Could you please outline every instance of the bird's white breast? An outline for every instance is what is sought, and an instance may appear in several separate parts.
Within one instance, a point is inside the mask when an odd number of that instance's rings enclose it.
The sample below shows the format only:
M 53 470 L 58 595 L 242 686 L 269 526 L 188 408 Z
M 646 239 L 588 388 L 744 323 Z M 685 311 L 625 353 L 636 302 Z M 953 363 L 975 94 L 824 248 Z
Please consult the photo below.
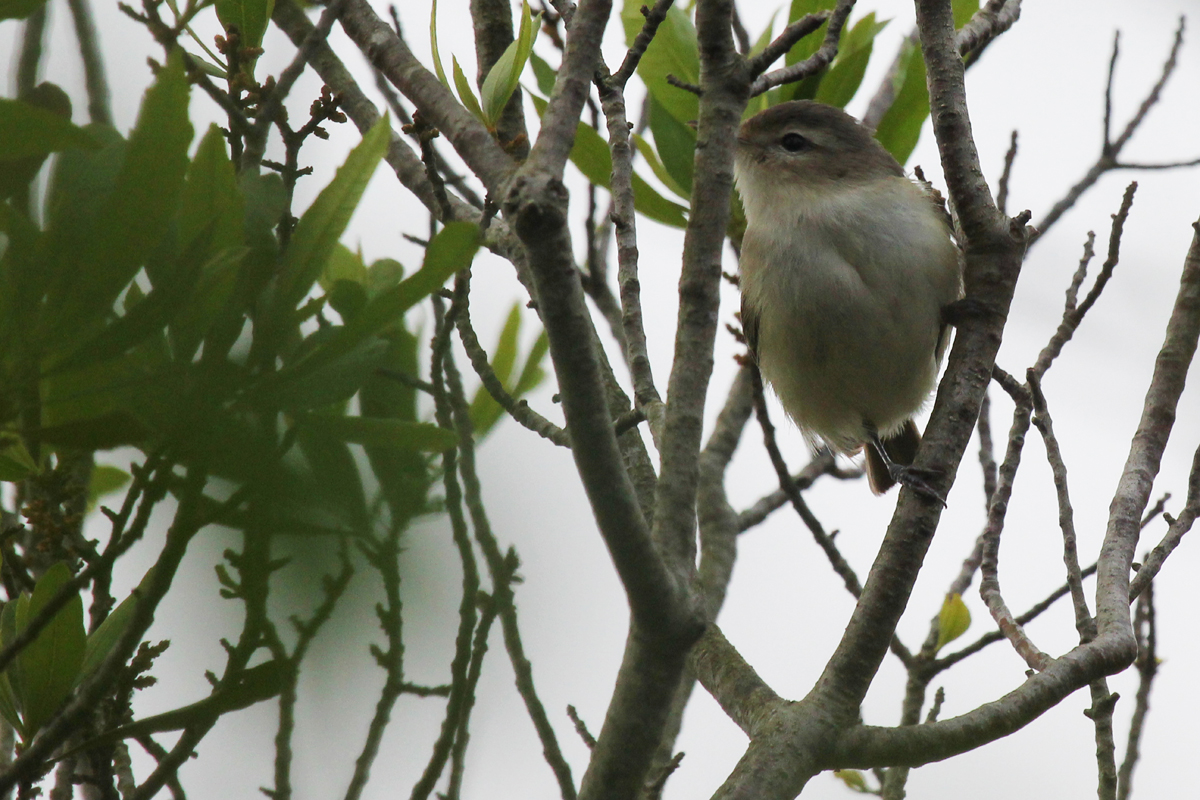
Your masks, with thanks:
M 741 287 L 746 307 L 759 321 L 757 354 L 761 370 L 791 416 L 809 436 L 818 436 L 837 449 L 851 452 L 866 440 L 865 420 L 887 435 L 921 408 L 936 380 L 942 307 L 960 297 L 958 254 L 933 204 L 906 177 L 890 176 L 850 186 L 830 185 L 822 189 L 772 177 L 766 170 L 737 170 L 748 221 L 741 257 Z

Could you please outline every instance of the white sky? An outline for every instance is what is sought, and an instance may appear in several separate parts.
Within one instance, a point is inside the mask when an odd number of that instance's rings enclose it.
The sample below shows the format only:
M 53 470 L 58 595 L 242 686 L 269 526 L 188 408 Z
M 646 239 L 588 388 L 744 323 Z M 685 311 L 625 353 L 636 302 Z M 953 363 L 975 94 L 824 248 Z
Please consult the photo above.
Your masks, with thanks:
M 1127 452 L 1200 203 L 1196 170 L 1108 174 L 1032 251 L 1021 278 L 999 364 L 1019 376 L 1057 325 L 1064 291 L 1089 228 L 1102 247 L 1125 185 L 1134 177 L 1140 184 L 1114 279 L 1044 383 L 1068 467 L 1082 561 L 1089 564 L 1098 552 L 1113 488 Z M 1029 207 L 1037 220 L 1093 162 L 1099 150 L 1104 80 L 1114 29 L 1122 30 L 1122 55 L 1115 84 L 1114 119 L 1122 126 L 1156 78 L 1180 14 L 1194 4 L 1066 0 L 1026 4 L 1022 19 L 968 74 L 972 121 L 986 175 L 996 181 L 1012 128 L 1020 130 L 1021 146 L 1012 181 L 1010 212 Z M 502 545 L 515 544 L 524 564 L 516 601 L 538 688 L 578 781 L 588 757 L 564 712 L 570 702 L 598 732 L 622 652 L 627 618 L 624 600 L 566 453 L 507 421 L 488 440 L 480 454 L 486 501 Z M 821 669 L 851 610 L 850 599 L 795 515 L 784 510 L 740 540 L 739 560 L 721 622 L 726 635 L 779 693 L 801 698 Z M 315 646 L 301 685 L 294 779 L 296 799 L 341 796 L 383 679 L 365 648 L 379 637 L 373 626 L 374 587 L 360 583 Z M 912 772 L 910 797 L 943 797 L 968 792 L 978 800 L 1024 796 L 1090 797 L 1095 785 L 1093 727 L 1081 712 L 1090 702 L 1081 691 L 1016 735 L 963 756 Z M 1193 574 L 1200 564 L 1195 543 L 1185 540 L 1157 581 L 1160 668 L 1134 786 L 1139 797 L 1183 797 L 1199 741 L 1193 722 L 1200 713 Z M 215 637 L 236 635 L 241 609 L 218 597 L 211 567 L 237 538 L 215 532 L 197 540 L 150 636 L 174 640 L 158 671 L 162 683 L 138 698 L 139 713 L 154 713 L 197 699 L 208 690 L 201 673 L 224 663 Z M 465 796 L 496 798 L 555 797 L 558 791 L 518 697 L 498 633 L 494 633 L 474 715 Z M 403 559 L 408 678 L 416 682 L 442 683 L 450 660 L 459 577 L 444 518 L 411 529 Z M 1001 579 L 1009 605 L 1018 613 L 1062 583 L 1061 546 L 1053 490 L 1040 441 L 1031 431 L 1002 546 Z M 270 782 L 274 705 L 264 704 L 221 721 L 183 772 L 185 788 L 202 797 L 252 797 Z M 982 524 L 982 492 L 972 444 L 899 633 L 912 648 L 918 646 Z M 1199 156 L 1200 47 L 1188 42 L 1162 100 L 1126 151 L 1127 161 L 1171 161 Z M 688 754 L 668 785 L 668 798 L 707 797 L 743 753 L 745 737 L 698 688 L 678 746 Z M 344 241 L 373 259 L 389 255 L 413 268 L 421 255 L 400 233 L 424 234 L 424 214 L 385 168 L 376 175 Z M 682 233 L 639 220 L 643 298 L 656 377 L 664 386 L 670 362 Z M 365 797 L 381 798 L 407 792 L 427 759 L 444 701 L 404 698 L 398 703 Z M 873 499 L 863 483 L 822 486 L 808 501 L 864 577 L 896 498 Z M 149 76 L 145 56 L 161 57 L 145 32 L 105 1 L 96 8 L 119 129 L 128 131 Z M 1026 667 L 1006 644 L 997 644 L 939 678 L 948 693 L 942 718 L 962 713 L 1019 685 Z M 1154 494 L 1173 493 L 1169 511 L 1181 508 L 1192 451 L 1200 440 L 1200 395 L 1193 384 L 1185 394 Z M 507 263 L 485 254 L 476 261 L 476 325 L 486 345 L 521 292 Z M 753 426 L 728 473 L 729 495 L 741 509 L 775 486 Z M 65 4 L 53 3 L 54 43 L 42 73 L 71 91 L 80 123 L 86 107 Z M 297 189 L 301 206 L 326 184 L 357 135 L 348 124 L 301 154 L 316 172 Z M 474 55 L 466 0 L 442 0 L 439 31 L 443 59 L 455 54 L 472 75 Z M 913 16 L 909 3 L 863 1 L 862 8 L 895 19 L 879 40 L 865 86 L 874 88 Z M 868 723 L 896 722 L 905 675 L 889 656 L 863 708 Z M 1029 627 L 1041 649 L 1059 655 L 1077 641 L 1067 602 Z M 428 0 L 406 0 L 398 5 L 411 47 L 428 64 Z M 718 412 L 734 368 L 735 344 L 721 334 L 708 417 Z M 1128 673 L 1109 682 L 1123 696 L 1116 709 L 1119 761 L 1137 682 Z M 294 50 L 277 31 L 270 32 L 262 69 L 277 74 Z M 912 160 L 939 184 L 936 148 L 927 127 Z M 301 115 L 320 85 L 310 72 L 293 90 L 293 118 Z M 964 642 L 992 627 L 974 586 L 965 598 L 975 620 Z M 804 797 L 845 798 L 848 791 L 830 776 L 817 776 Z M 781 425 L 784 453 L 795 468 L 807 458 L 801 436 Z M 757 36 L 776 6 L 742 3 L 746 26 Z M 1012 406 L 994 391 L 993 426 L 1001 451 Z M 126 559 L 121 577 L 131 586 L 154 556 L 144 547 Z M 336 32 L 333 43 L 373 94 L 364 62 Z M 325 562 L 309 542 L 297 542 L 294 552 L 314 576 Z M 193 92 L 196 127 L 219 118 L 209 100 Z M 611 64 L 624 52 L 619 25 L 613 22 L 604 51 Z M 0 22 L 0 55 L 15 52 L 16 24 Z M 279 598 L 279 616 L 306 608 L 311 596 Z M 553 417 L 549 382 L 530 401 Z M 576 175 L 572 211 L 582 219 L 587 203 Z M 731 289 L 722 301 L 722 321 L 731 321 L 737 303 Z M 1146 546 L 1157 541 L 1166 525 L 1150 526 Z

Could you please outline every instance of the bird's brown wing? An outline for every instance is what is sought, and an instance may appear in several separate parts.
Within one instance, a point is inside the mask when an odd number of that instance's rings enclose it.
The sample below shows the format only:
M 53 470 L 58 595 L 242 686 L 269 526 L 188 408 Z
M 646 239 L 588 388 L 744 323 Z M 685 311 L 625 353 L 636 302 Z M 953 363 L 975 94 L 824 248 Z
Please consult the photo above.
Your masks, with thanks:
M 759 334 L 759 325 L 760 321 L 758 312 L 746 302 L 746 298 L 743 296 L 741 302 L 741 308 L 740 315 L 743 332 L 752 354 L 757 358 L 757 349 Z

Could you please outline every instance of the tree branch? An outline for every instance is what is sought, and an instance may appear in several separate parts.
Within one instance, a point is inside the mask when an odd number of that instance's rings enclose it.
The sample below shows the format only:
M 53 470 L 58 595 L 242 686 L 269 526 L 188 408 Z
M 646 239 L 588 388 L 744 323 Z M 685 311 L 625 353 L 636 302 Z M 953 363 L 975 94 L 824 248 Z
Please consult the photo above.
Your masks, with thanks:
M 799 81 L 824 69 L 837 55 L 841 32 L 846 20 L 854 6 L 855 0 L 839 0 L 829 18 L 824 41 L 815 53 L 805 60 L 784 68 L 760 75 L 752 73 L 755 78 L 750 88 L 750 97 L 754 97 L 778 86 Z M 797 41 L 809 32 L 805 27 L 809 23 L 807 17 L 789 26 L 775 41 L 780 42 L 786 36 L 794 36 Z M 762 56 L 754 58 L 755 66 L 764 69 L 786 51 L 790 46 L 765 61 Z M 799 35 L 795 34 L 804 31 Z

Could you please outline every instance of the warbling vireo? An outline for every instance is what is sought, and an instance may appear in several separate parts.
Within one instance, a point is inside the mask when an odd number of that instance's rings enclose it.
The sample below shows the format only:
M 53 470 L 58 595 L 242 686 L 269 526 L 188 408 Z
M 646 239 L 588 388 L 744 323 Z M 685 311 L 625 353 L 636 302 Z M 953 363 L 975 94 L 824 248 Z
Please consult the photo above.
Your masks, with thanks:
M 872 491 L 883 493 L 898 480 L 938 498 L 909 467 L 921 440 L 913 419 L 932 391 L 949 335 L 942 310 L 961 296 L 960 265 L 944 211 L 914 182 L 869 131 L 842 110 L 809 100 L 779 103 L 747 120 L 740 128 L 734 174 L 748 220 L 739 262 L 743 327 L 762 374 L 812 446 L 824 441 L 833 451 L 851 455 L 867 444 L 867 471 Z

